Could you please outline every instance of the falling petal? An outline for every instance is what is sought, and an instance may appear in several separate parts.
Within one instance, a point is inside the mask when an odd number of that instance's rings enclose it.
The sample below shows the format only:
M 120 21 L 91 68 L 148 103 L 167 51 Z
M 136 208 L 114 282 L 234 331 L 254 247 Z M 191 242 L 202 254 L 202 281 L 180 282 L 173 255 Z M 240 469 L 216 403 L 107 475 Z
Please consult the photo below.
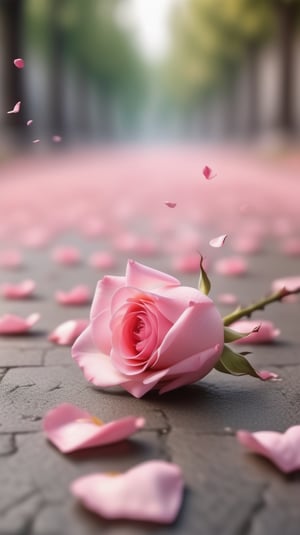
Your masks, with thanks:
M 63 305 L 84 305 L 90 302 L 91 298 L 91 294 L 89 288 L 85 285 L 79 285 L 72 288 L 69 292 L 57 291 L 55 294 L 55 300 L 59 303 Z
M 20 112 L 21 105 L 21 101 L 18 101 L 15 105 L 12 110 L 8 111 L 7 114 L 16 114 Z
M 204 176 L 207 180 L 210 180 L 216 177 L 217 175 L 217 174 L 213 172 L 213 171 L 209 166 L 205 166 L 202 172 Z
M 58 345 L 67 346 L 72 346 L 75 341 L 84 330 L 85 330 L 89 323 L 89 321 L 84 319 L 76 319 L 74 320 L 69 320 L 60 324 L 52 332 L 48 337 L 50 341 Z
M 271 431 L 261 431 L 252 433 L 245 430 L 241 430 L 237 432 L 237 438 L 240 443 L 252 452 L 262 455 L 270 460 L 284 473 L 289 473 L 300 469 L 300 424 L 289 428 L 283 433 Z
M 106 473 L 93 474 L 79 478 L 72 483 L 71 492 L 82 501 L 87 508 L 101 516 L 108 519 L 114 519 L 118 518 L 157 522 L 168 524 L 173 522 L 176 518 L 182 503 L 184 486 L 181 470 L 177 465 L 163 461 L 155 460 L 137 465 L 124 473 L 111 475 Z
M 26 124 L 28 126 L 32 125 L 33 121 L 32 119 L 31 119 L 27 121 Z
M 240 320 L 231 324 L 231 328 L 240 333 L 245 333 L 245 337 L 235 341 L 236 344 L 252 344 L 269 343 L 274 341 L 280 334 L 280 330 L 275 328 L 272 322 L 267 320 L 261 319 L 255 320 Z M 257 330 L 256 327 L 260 327 Z
M 37 144 L 40 143 L 40 139 L 36 139 L 32 141 L 33 144 Z
M 0 335 L 9 335 L 25 333 L 40 319 L 40 315 L 37 313 L 33 313 L 25 319 L 19 316 L 10 314 L 6 314 L 0 317 Z
M 55 143 L 60 143 L 62 141 L 62 137 L 58 135 L 54 135 L 53 137 L 52 135 L 52 141 Z
M 209 243 L 210 246 L 215 248 L 219 248 L 223 246 L 225 241 L 227 237 L 226 233 L 225 235 L 221 235 L 215 238 L 210 240 Z
M 176 202 L 166 201 L 164 202 L 165 206 L 166 206 L 170 208 L 175 208 L 177 204 Z
M 25 65 L 25 63 L 23 59 L 21 58 L 15 58 L 13 62 L 15 66 L 19 69 L 23 69 Z
M 2 296 L 7 299 L 22 299 L 26 298 L 31 297 L 34 292 L 36 286 L 34 280 L 25 280 L 18 284 L 7 283 L 1 284 L 0 291 Z
M 86 448 L 95 447 L 115 443 L 126 439 L 144 426 L 145 422 L 144 418 L 128 416 L 120 419 L 105 423 L 87 412 L 72 404 L 64 403 L 51 410 L 45 415 L 43 423 L 43 429 L 48 440 L 56 446 L 61 452 L 66 453 Z

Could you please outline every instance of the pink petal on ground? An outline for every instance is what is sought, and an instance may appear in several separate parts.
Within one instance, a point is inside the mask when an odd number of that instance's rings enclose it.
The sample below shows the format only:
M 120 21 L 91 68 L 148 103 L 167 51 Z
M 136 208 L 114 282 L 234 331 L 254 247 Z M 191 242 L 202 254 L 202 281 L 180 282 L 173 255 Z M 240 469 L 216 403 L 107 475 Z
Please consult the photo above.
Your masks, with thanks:
M 217 296 L 217 300 L 220 304 L 231 305 L 236 305 L 238 302 L 237 296 L 231 293 L 222 293 Z
M 52 255 L 52 259 L 56 262 L 63 265 L 75 265 L 79 263 L 81 259 L 80 251 L 77 248 L 69 246 L 61 246 L 53 250 Z
M 82 501 L 87 508 L 105 518 L 111 519 L 120 518 L 156 522 L 168 524 L 173 522 L 177 516 L 182 502 L 184 485 L 181 470 L 177 465 L 157 460 L 142 463 L 121 474 L 100 473 L 82 477 L 74 481 L 71 486 L 71 492 Z
M 177 256 L 172 259 L 171 266 L 173 270 L 182 273 L 199 273 L 200 267 L 200 257 L 199 253 L 188 253 L 190 252 Z M 207 259 L 205 259 L 205 269 L 207 269 Z
M 25 61 L 21 58 L 15 58 L 13 62 L 15 66 L 19 69 L 23 69 L 25 65 Z
M 0 335 L 9 335 L 25 333 L 40 319 L 40 315 L 37 313 L 33 313 L 25 319 L 19 316 L 10 314 L 6 314 L 0 317 Z
M 299 287 L 300 289 L 300 276 L 291 276 L 289 277 L 285 277 L 277 279 L 275 279 L 272 283 L 271 287 L 273 292 L 275 292 L 279 291 L 283 288 L 285 288 L 289 291 L 293 291 L 298 289 Z M 285 302 L 295 302 L 299 301 L 299 295 L 289 295 L 282 300 Z
M 22 257 L 21 253 L 17 250 L 11 249 L 12 250 L 8 249 L 6 250 L 2 250 L 0 253 L 0 267 L 7 268 L 17 268 L 21 266 L 22 264 Z
M 264 343 L 273 342 L 275 338 L 279 336 L 280 330 L 275 328 L 271 321 L 260 319 L 255 320 L 240 320 L 231 324 L 229 327 L 240 333 L 250 333 L 243 338 L 235 341 L 234 343 L 239 344 L 257 344 Z M 254 329 L 259 326 L 258 330 Z
M 220 274 L 228 276 L 237 276 L 244 275 L 248 271 L 248 267 L 247 263 L 244 258 L 237 256 L 232 256 L 234 257 L 229 257 L 221 259 L 215 262 L 215 271 Z
M 222 235 L 210 240 L 209 243 L 210 246 L 215 248 L 219 248 L 223 246 L 225 241 L 227 237 L 226 233 L 225 235 Z
M 62 137 L 58 135 L 54 135 L 53 137 L 52 135 L 52 141 L 55 143 L 60 143 L 62 141 Z
M 175 208 L 177 204 L 176 202 L 166 201 L 164 202 L 165 206 L 166 206 L 170 208 Z
M 256 370 L 256 372 L 262 380 L 266 381 L 269 380 L 278 380 L 280 381 L 279 375 L 274 372 L 271 372 L 267 370 Z
M 33 119 L 32 121 L 31 119 L 27 121 L 26 124 L 28 126 L 32 125 L 33 121 Z
M 251 451 L 259 454 L 271 460 L 282 472 L 287 473 L 300 469 L 300 424 L 287 429 L 285 433 L 281 433 L 270 431 L 262 431 L 251 433 L 244 430 L 237 431 L 237 438 L 239 442 Z
M 216 177 L 217 175 L 217 174 L 213 172 L 213 171 L 209 166 L 205 166 L 202 171 L 202 172 L 204 176 L 207 180 L 210 180 Z
M 55 300 L 59 303 L 63 305 L 85 305 L 91 301 L 91 293 L 89 289 L 86 285 L 79 285 L 72 288 L 69 292 L 59 291 L 55 292 Z
M 40 139 L 36 139 L 31 142 L 34 144 L 38 144 L 40 141 Z
M 6 283 L 2 284 L 0 288 L 1 295 L 7 299 L 23 299 L 32 296 L 35 289 L 36 284 L 33 280 L 27 279 L 29 280 L 25 280 L 18 284 Z
M 8 111 L 7 114 L 16 114 L 20 112 L 21 105 L 21 101 L 18 101 L 15 105 L 12 110 Z
M 258 253 L 262 251 L 262 239 L 258 236 L 254 236 L 246 235 L 244 236 L 240 236 L 232 240 L 231 243 L 232 250 L 236 253 L 247 254 L 254 254 Z
M 144 418 L 128 416 L 108 423 L 104 423 L 96 417 L 72 404 L 64 403 L 51 410 L 45 415 L 43 423 L 43 429 L 49 441 L 55 445 L 61 452 L 66 453 L 86 448 L 95 447 L 110 444 L 124 440 L 133 434 L 144 426 L 145 422 Z
M 69 320 L 58 325 L 52 332 L 48 337 L 50 341 L 58 345 L 67 346 L 72 346 L 75 341 L 84 330 L 85 330 L 89 323 L 89 321 L 84 319 L 77 319 L 75 320 Z
M 110 252 L 106 251 L 98 251 L 100 252 L 95 252 L 91 254 L 88 260 L 88 264 L 92 267 L 95 268 L 104 269 L 108 269 L 113 268 L 116 264 L 116 260 L 115 255 Z

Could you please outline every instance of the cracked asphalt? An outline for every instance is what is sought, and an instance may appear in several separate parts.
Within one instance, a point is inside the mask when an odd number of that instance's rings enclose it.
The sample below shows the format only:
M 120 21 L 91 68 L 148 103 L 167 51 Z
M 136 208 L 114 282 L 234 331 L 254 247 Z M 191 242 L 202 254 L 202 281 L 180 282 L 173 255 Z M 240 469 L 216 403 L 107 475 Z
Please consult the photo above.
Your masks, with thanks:
M 92 290 L 98 281 L 108 270 L 92 270 L 84 260 L 93 248 L 92 244 L 75 233 L 67 231 L 55 237 L 55 241 L 41 250 L 25 250 L 24 268 L 13 272 L 1 270 L 2 279 L 18 280 L 29 276 L 37 281 L 37 297 L 24 301 L 0 301 L 0 313 L 14 312 L 24 316 L 35 311 L 41 313 L 41 320 L 27 336 L 0 336 L 0 535 L 137 535 L 141 534 L 244 535 L 300 535 L 300 473 L 284 476 L 268 461 L 246 452 L 236 441 L 235 433 L 237 429 L 283 431 L 291 425 L 300 424 L 300 361 L 299 302 L 271 305 L 263 315 L 281 329 L 281 335 L 273 344 L 244 347 L 254 353 L 249 357 L 254 366 L 277 372 L 282 380 L 266 383 L 247 377 L 236 378 L 213 371 L 199 383 L 160 396 L 154 391 L 138 401 L 125 392 L 97 390 L 87 383 L 77 365 L 72 361 L 70 348 L 57 346 L 48 341 L 47 336 L 59 323 L 74 318 L 88 318 L 89 306 L 60 307 L 52 297 L 57 288 L 67 288 L 77 283 L 87 283 Z M 151 459 L 163 459 L 177 463 L 182 468 L 185 482 L 184 502 L 176 522 L 169 526 L 127 521 L 106 521 L 85 510 L 70 494 L 69 485 L 77 477 L 95 472 L 123 471 L 139 463 Z M 74 403 L 106 421 L 131 414 L 146 417 L 146 427 L 129 440 L 109 446 L 63 455 L 47 442 L 41 430 L 42 419 L 46 411 L 62 402 Z M 271 242 L 264 251 L 250 259 L 250 275 L 242 278 L 226 278 L 226 291 L 238 294 L 244 304 L 270 291 L 270 280 L 281 275 L 298 275 L 298 260 L 280 255 Z M 63 267 L 50 261 L 51 247 L 67 242 L 80 248 L 84 259 L 77 267 Z M 161 256 L 147 260 L 136 255 L 137 260 L 170 271 L 165 259 Z M 213 298 L 224 289 L 224 277 L 213 273 Z M 196 273 L 177 275 L 185 284 L 196 285 L 198 277 Z M 127 260 L 126 253 L 120 253 L 119 265 L 109 272 L 122 274 Z M 219 305 L 222 315 L 228 313 L 231 307 Z M 101 238 L 96 245 L 101 248 Z

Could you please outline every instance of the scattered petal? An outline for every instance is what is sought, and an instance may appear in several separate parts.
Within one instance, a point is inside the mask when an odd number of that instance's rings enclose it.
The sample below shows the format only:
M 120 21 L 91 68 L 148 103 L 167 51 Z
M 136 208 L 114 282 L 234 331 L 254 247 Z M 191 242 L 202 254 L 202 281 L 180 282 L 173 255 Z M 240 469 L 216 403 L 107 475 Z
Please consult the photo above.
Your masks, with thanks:
M 63 265 L 75 265 L 79 263 L 81 259 L 80 251 L 76 248 L 67 246 L 60 246 L 62 247 L 57 247 L 52 253 L 52 259 L 56 262 Z
M 40 319 L 40 315 L 37 313 L 33 313 L 25 319 L 19 316 L 10 314 L 6 314 L 0 317 L 0 335 L 9 335 L 25 333 Z
M 222 293 L 217 296 L 217 299 L 220 304 L 231 305 L 236 305 L 238 302 L 237 296 L 231 293 Z
M 166 201 L 164 202 L 165 206 L 166 206 L 170 208 L 174 208 L 178 205 L 177 204 L 176 202 Z
M 275 279 L 272 283 L 271 287 L 273 292 L 275 292 L 279 291 L 283 288 L 285 288 L 289 291 L 294 291 L 300 288 L 300 276 L 291 276 L 289 277 L 285 277 L 277 279 Z M 289 302 L 291 303 L 300 301 L 299 300 L 299 295 L 295 294 L 296 295 L 289 295 L 283 298 L 284 303 L 285 302 Z
M 223 246 L 225 241 L 227 237 L 226 233 L 225 235 L 222 235 L 210 240 L 209 243 L 210 246 L 215 248 L 219 248 Z
M 238 332 L 243 333 L 251 333 L 249 334 L 245 334 L 245 337 L 235 341 L 236 344 L 257 344 L 264 343 L 273 342 L 275 338 L 279 336 L 280 330 L 275 328 L 271 321 L 258 319 L 259 320 L 240 320 L 231 324 L 230 327 Z M 258 327 L 259 325 L 259 329 L 255 329 Z
M 36 139 L 31 142 L 34 144 L 38 144 L 40 141 L 40 139 Z
M 62 141 L 62 137 L 58 135 L 54 135 L 53 137 L 52 135 L 52 141 L 55 143 L 60 143 Z
M 283 433 L 271 431 L 261 431 L 252 433 L 245 430 L 241 430 L 237 432 L 237 438 L 239 442 L 251 451 L 259 454 L 269 459 L 284 473 L 289 473 L 300 469 L 300 424 L 289 428 Z
M 21 58 L 15 58 L 13 62 L 15 66 L 19 69 L 23 69 L 25 65 L 25 61 Z
M 89 288 L 85 285 L 79 285 L 72 288 L 69 292 L 59 291 L 55 292 L 55 300 L 59 303 L 63 305 L 83 305 L 89 303 L 91 300 L 91 294 Z
M 89 323 L 89 321 L 84 319 L 78 319 L 74 320 L 69 320 L 58 325 L 51 333 L 48 338 L 51 342 L 58 344 L 56 345 L 68 346 L 72 346 L 75 341 L 84 330 L 85 330 Z
M 172 261 L 172 269 L 179 272 L 184 273 L 199 273 L 200 265 L 200 257 L 199 253 L 188 253 L 175 257 Z M 204 261 L 205 270 L 207 270 L 207 258 L 205 258 Z
M 280 381 L 279 375 L 274 372 L 271 372 L 267 370 L 256 370 L 257 373 L 261 379 L 265 381 L 269 380 L 273 380 L 274 381 L 278 380 Z
M 31 119 L 27 121 L 26 124 L 27 126 L 31 126 L 33 122 L 33 120 Z
M 0 290 L 2 296 L 7 299 L 22 299 L 26 298 L 31 297 L 34 292 L 36 285 L 33 280 L 27 279 L 29 280 L 25 280 L 18 284 L 9 283 L 5 283 L 1 285 Z
M 95 447 L 110 444 L 124 440 L 133 434 L 144 426 L 145 422 L 144 418 L 128 416 L 108 423 L 104 423 L 100 420 L 87 412 L 72 404 L 64 403 L 51 410 L 45 415 L 43 423 L 43 429 L 49 441 L 55 445 L 61 452 L 67 453 L 86 448 Z
M 202 172 L 204 176 L 207 180 L 210 180 L 216 177 L 217 175 L 217 174 L 213 172 L 213 171 L 209 166 L 205 166 Z
M 17 250 L 13 249 L 9 249 L 5 250 L 0 251 L 0 267 L 5 268 L 17 268 L 21 267 L 22 263 L 22 257 L 21 253 Z
M 88 260 L 88 264 L 93 268 L 108 269 L 112 268 L 116 265 L 116 261 L 115 256 L 111 253 L 107 251 L 98 251 L 100 252 L 95 252 L 91 254 Z
M 220 274 L 228 276 L 238 276 L 243 275 L 247 272 L 248 268 L 247 262 L 241 257 L 235 256 L 233 257 L 229 257 L 218 260 L 215 264 L 215 271 Z
M 168 524 L 173 522 L 176 518 L 182 502 L 183 494 L 183 480 L 181 470 L 177 465 L 163 461 L 155 460 L 142 463 L 121 474 L 114 474 L 100 473 L 82 477 L 74 481 L 71 486 L 71 492 L 80 499 L 87 508 L 105 518 L 112 519 L 118 518 L 157 522 Z
M 8 111 L 7 114 L 16 114 L 20 112 L 21 105 L 21 101 L 18 101 L 15 105 L 12 110 Z

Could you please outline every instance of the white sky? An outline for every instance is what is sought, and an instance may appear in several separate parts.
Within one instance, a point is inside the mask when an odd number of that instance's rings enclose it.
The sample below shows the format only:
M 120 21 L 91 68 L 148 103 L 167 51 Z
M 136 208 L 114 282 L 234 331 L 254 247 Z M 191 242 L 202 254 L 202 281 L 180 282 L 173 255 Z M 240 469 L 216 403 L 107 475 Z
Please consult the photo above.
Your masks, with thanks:
M 168 44 L 168 38 L 167 21 L 170 10 L 177 0 L 128 0 L 128 10 L 130 18 L 137 30 L 137 36 L 143 52 L 151 59 L 156 59 L 162 56 Z

